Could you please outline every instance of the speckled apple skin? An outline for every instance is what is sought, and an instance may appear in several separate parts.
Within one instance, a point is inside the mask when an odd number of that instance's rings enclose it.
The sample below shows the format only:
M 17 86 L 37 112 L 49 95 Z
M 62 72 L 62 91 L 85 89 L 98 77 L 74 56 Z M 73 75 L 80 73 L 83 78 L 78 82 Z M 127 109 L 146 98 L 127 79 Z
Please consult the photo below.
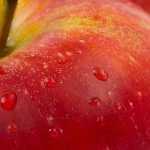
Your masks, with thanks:
M 10 111 L 0 108 L 0 148 L 3 150 L 91 150 L 150 150 L 150 52 L 150 17 L 137 8 L 133 8 L 117 1 L 105 1 L 101 2 L 97 0 L 91 1 L 54 1 L 46 0 L 22 1 L 20 0 L 12 26 L 7 45 L 13 49 L 12 53 L 0 60 L 0 66 L 3 71 L 0 76 L 0 95 L 11 92 L 16 93 L 17 99 L 16 107 Z M 97 77 L 93 71 L 95 67 L 108 73 L 108 78 L 104 81 Z M 12 122 L 16 125 L 12 132 L 8 132 L 8 127 Z M 99 103 L 95 102 L 90 103 L 93 98 L 98 99 Z M 33 8 L 32 2 L 35 4 Z

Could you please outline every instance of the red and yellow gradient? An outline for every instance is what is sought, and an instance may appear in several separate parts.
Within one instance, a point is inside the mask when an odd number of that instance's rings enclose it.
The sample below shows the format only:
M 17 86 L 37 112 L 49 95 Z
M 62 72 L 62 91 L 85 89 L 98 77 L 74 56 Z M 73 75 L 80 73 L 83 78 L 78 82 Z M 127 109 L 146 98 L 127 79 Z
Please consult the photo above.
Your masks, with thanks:
M 117 22 L 120 22 L 124 24 L 128 25 L 127 21 L 121 16 L 117 14 L 119 13 L 115 10 L 112 10 L 107 4 L 101 7 L 97 6 L 94 2 L 86 1 L 88 2 L 82 1 L 71 1 L 67 0 L 63 1 L 57 0 L 58 1 L 47 0 L 40 2 L 40 0 L 35 0 L 31 1 L 25 0 L 19 0 L 18 4 L 11 30 L 8 40 L 8 47 L 14 47 L 14 48 L 22 46 L 26 43 L 30 42 L 38 36 L 45 32 L 50 32 L 56 30 L 73 30 L 87 28 L 95 32 L 99 32 L 105 28 L 105 32 L 110 35 L 113 30 L 118 27 Z M 139 20 L 145 15 L 141 13 L 138 18 L 137 16 L 135 19 L 137 24 L 144 23 L 141 21 L 137 21 Z M 99 2 L 99 4 L 111 3 L 113 3 L 108 0 L 107 1 Z M 117 34 L 116 32 L 123 32 L 119 30 L 117 30 L 112 34 Z M 129 19 L 131 23 L 129 24 L 133 24 L 131 20 L 133 19 L 129 17 Z M 91 2 L 93 6 L 89 9 Z M 120 9 L 119 6 L 116 6 L 116 9 Z M 149 22 L 146 22 L 147 26 L 149 26 Z M 121 28 L 123 28 L 121 24 Z M 133 34 L 135 33 L 130 33 Z
M 23 0 L 19 0 L 7 43 L 7 46 L 13 50 L 8 56 L 1 58 L 0 63 L 0 94 L 3 99 L 2 108 L 0 108 L 0 147 L 4 150 L 9 150 L 13 147 L 14 150 L 34 150 L 98 150 L 146 150 L 150 149 L 150 135 L 149 131 L 150 123 L 150 52 L 150 17 L 145 13 L 137 8 L 132 8 L 120 2 L 108 0 L 104 1 L 94 0 L 86 1 L 57 0 L 53 1 L 49 0 L 35 0 L 31 1 Z M 9 103 L 5 103 L 9 98 Z

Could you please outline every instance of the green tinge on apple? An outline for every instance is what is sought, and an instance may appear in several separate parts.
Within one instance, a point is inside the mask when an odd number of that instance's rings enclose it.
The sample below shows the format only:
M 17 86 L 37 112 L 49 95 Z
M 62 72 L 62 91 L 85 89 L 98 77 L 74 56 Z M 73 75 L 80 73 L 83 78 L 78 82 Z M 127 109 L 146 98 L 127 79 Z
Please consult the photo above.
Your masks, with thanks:
M 73 4 L 74 0 L 70 5 L 62 5 L 60 0 L 56 0 L 56 4 L 54 1 L 45 0 L 47 1 L 35 0 L 31 1 L 27 0 L 21 0 L 23 1 L 19 1 L 16 10 L 14 18 L 8 39 L 7 44 L 8 47 L 13 47 L 14 49 L 22 47 L 26 44 L 29 43 L 40 35 L 47 32 L 67 31 L 69 32 L 73 30 L 75 31 L 76 30 L 89 29 L 93 32 L 97 32 L 98 33 L 101 29 L 103 35 L 110 37 L 119 38 L 121 33 L 119 31 L 121 30 L 116 30 L 118 27 L 117 21 L 118 22 L 121 20 L 123 23 L 124 18 L 120 18 L 117 14 L 117 12 L 114 15 L 113 12 L 115 10 L 110 10 L 112 9 L 106 5 L 105 4 L 103 8 L 98 8 L 97 16 L 101 13 L 103 17 L 99 19 L 94 18 L 95 13 L 94 15 L 92 8 L 90 9 L 92 10 L 87 9 L 90 7 L 91 3 L 86 1 L 77 1 L 76 5 Z M 131 37 L 135 38 L 135 42 L 137 39 L 137 43 L 139 43 L 137 38 L 133 35 L 132 30 L 129 34 L 131 33 Z M 142 18 L 142 15 L 141 18 L 136 18 L 138 23 L 142 26 L 143 26 L 143 22 L 139 23 L 138 20 Z M 111 12 L 112 11 L 112 15 L 109 15 L 109 17 L 105 17 Z M 59 8 L 54 5 L 59 4 Z M 145 26 L 149 26 L 147 24 L 145 22 Z M 69 1 L 65 2 L 69 3 Z M 81 8 L 84 7 L 84 9 Z M 117 18 L 116 15 L 118 16 Z
M 73 3 L 74 1 L 70 2 L 70 5 L 68 5 L 69 1 L 66 1 L 67 4 L 65 6 L 60 0 L 56 0 L 56 2 L 47 0 L 43 2 L 44 1 L 38 0 L 31 1 L 25 0 L 21 0 L 23 1 L 19 1 L 16 10 L 9 36 L 7 43 L 8 48 L 9 47 L 18 48 L 23 47 L 26 43 L 30 42 L 37 37 L 43 33 L 57 31 L 69 31 L 67 32 L 74 30 L 90 29 L 95 32 L 99 27 L 102 21 L 98 20 L 93 20 L 93 17 L 90 17 L 90 12 L 92 15 L 92 10 L 90 11 L 89 12 L 88 8 L 91 4 L 90 2 L 82 1 L 76 1 L 77 3 L 75 6 Z M 80 8 L 84 6 L 86 9 L 83 10 Z M 59 8 L 55 6 L 60 4 Z M 28 13 L 23 13 L 26 12 Z

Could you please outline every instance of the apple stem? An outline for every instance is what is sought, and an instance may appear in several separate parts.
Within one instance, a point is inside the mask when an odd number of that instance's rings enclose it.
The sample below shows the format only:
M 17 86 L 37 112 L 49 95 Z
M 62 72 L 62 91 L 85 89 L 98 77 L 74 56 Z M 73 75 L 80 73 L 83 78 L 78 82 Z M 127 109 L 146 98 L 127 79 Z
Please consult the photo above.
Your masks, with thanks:
M 3 27 L 2 34 L 0 40 L 0 49 L 1 53 L 0 57 L 3 57 L 4 54 L 5 56 L 7 52 L 3 52 L 1 51 L 6 51 L 7 49 L 7 44 L 6 46 L 7 42 L 7 39 L 9 35 L 10 30 L 12 21 L 14 16 L 15 11 L 17 4 L 17 0 L 7 0 L 7 6 L 8 4 L 7 8 L 6 13 L 7 11 L 5 22 Z

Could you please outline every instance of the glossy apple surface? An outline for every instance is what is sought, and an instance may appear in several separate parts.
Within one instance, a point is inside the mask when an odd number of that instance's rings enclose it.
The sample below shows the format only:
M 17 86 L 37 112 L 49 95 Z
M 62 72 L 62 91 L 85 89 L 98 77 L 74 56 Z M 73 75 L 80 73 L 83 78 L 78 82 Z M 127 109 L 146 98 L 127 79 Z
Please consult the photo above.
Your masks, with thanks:
M 136 6 L 137 7 L 142 8 L 144 11 L 150 13 L 150 1 L 148 0 L 119 0 L 122 2 L 128 5 L 132 5 L 133 8 L 135 4 Z
M 75 1 L 65 0 L 61 1 L 41 0 L 19 0 L 6 46 L 8 48 L 7 55 L 0 58 L 0 148 L 3 150 L 103 150 L 150 150 L 150 51 L 150 17 L 137 8 L 133 8 L 117 1 L 102 1 L 96 0 L 92 1 Z
M 150 13 L 150 1 L 148 0 L 130 0 L 133 2 L 142 7 L 142 8 Z

